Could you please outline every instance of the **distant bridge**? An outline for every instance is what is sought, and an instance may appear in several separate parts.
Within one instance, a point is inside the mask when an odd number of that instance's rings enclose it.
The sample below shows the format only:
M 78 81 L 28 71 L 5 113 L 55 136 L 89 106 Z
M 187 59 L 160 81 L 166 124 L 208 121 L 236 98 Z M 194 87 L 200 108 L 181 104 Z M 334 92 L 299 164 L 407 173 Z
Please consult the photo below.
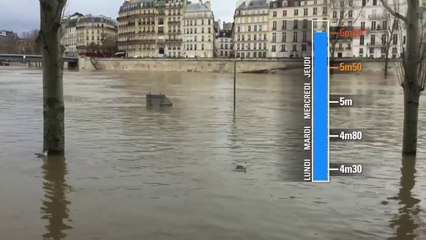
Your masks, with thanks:
M 42 55 L 34 55 L 14 54 L 0 54 L 0 61 L 17 61 L 34 62 L 38 62 L 42 61 L 43 58 Z M 65 62 L 72 63 L 78 63 L 78 57 L 63 57 L 63 61 Z

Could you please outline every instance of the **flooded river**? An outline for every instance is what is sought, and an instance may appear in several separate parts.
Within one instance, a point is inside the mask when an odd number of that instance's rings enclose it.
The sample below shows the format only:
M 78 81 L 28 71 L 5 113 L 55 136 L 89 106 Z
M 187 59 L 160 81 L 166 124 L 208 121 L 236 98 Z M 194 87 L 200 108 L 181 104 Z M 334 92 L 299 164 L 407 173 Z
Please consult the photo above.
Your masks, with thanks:
M 322 239 L 425 239 L 426 177 L 426 97 L 422 98 L 420 117 L 419 155 L 416 162 L 400 157 L 402 122 L 402 92 L 395 79 L 382 80 L 381 75 L 343 75 L 332 79 L 332 92 L 363 94 L 372 97 L 373 103 L 359 108 L 332 110 L 331 123 L 333 127 L 368 129 L 372 141 L 351 145 L 335 144 L 331 146 L 332 161 L 364 164 L 367 171 L 363 177 L 335 177 L 330 184 L 313 184 L 288 182 L 287 175 L 294 157 L 291 150 L 302 147 L 292 142 L 292 137 L 301 134 L 295 130 L 293 115 L 298 104 L 301 74 L 269 75 L 239 75 L 236 118 L 233 114 L 233 80 L 231 74 L 181 73 L 133 73 L 65 72 L 66 130 L 66 159 L 40 160 L 33 155 L 42 148 L 42 88 L 40 71 L 14 67 L 0 69 L 0 239 L 168 239 L 172 240 L 237 239 L 245 240 Z M 169 110 L 148 110 L 145 106 L 145 93 L 166 93 L 175 105 Z M 233 172 L 233 162 L 248 162 L 248 173 Z

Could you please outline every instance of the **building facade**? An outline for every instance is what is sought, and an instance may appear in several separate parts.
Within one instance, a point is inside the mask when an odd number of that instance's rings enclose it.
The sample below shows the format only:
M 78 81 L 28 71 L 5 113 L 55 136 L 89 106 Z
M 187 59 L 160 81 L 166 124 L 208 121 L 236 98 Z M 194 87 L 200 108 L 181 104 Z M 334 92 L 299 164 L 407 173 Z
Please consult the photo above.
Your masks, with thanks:
M 209 1 L 194 3 L 189 3 L 185 0 L 133 0 L 124 2 L 119 11 L 118 24 L 118 42 L 119 50 L 125 52 L 128 57 L 142 58 L 149 57 L 212 57 L 214 49 L 214 33 L 213 29 L 214 17 Z
M 63 19 L 63 36 L 61 41 L 65 48 L 65 55 L 76 55 L 83 52 L 100 52 L 105 51 L 105 46 L 116 43 L 117 33 L 117 23 L 111 18 L 103 16 L 97 16 L 76 14 Z
M 244 2 L 236 8 L 234 19 L 233 50 L 236 58 L 265 58 L 270 57 L 270 53 L 268 50 L 268 36 L 269 10 L 269 6 L 266 0 L 253 0 Z
M 185 7 L 183 19 L 184 19 L 184 38 L 183 42 L 184 48 L 184 57 L 191 57 L 209 58 L 213 57 L 214 51 L 215 32 L 214 29 L 214 16 L 209 1 L 203 3 L 202 2 L 189 4 Z
M 81 14 L 76 13 L 63 19 L 63 31 L 62 44 L 64 45 L 65 49 L 65 55 L 68 56 L 76 56 L 78 55 L 77 44 L 78 40 L 77 31 L 77 25 L 79 18 L 83 17 L 83 15 Z
M 216 37 L 215 44 L 215 55 L 216 57 L 225 58 L 233 57 L 233 53 L 232 49 L 233 45 L 232 40 L 232 30 L 219 30 L 219 31 Z
M 361 30 L 361 35 L 357 34 L 353 36 L 341 37 L 337 37 L 331 38 L 331 54 L 334 53 L 334 57 L 342 58 L 349 58 L 353 57 L 360 58 L 385 58 L 386 54 L 391 58 L 397 58 L 401 57 L 406 39 L 404 25 L 401 21 L 389 14 L 385 8 L 381 5 L 380 0 L 374 0 L 370 1 L 364 0 L 345 0 L 343 1 L 331 0 L 330 5 L 330 13 L 329 17 L 330 21 L 331 31 L 337 32 L 342 30 L 349 31 L 356 29 Z M 398 12 L 406 12 L 407 6 L 403 0 L 397 0 L 392 3 L 389 2 L 390 7 Z M 337 43 L 333 48 L 333 42 Z
M 328 12 L 327 4 L 326 0 L 308 1 L 279 0 L 271 2 L 269 14 L 269 29 L 268 39 L 270 39 L 269 50 L 272 58 L 298 58 L 310 55 L 312 42 L 312 20 L 327 20 Z

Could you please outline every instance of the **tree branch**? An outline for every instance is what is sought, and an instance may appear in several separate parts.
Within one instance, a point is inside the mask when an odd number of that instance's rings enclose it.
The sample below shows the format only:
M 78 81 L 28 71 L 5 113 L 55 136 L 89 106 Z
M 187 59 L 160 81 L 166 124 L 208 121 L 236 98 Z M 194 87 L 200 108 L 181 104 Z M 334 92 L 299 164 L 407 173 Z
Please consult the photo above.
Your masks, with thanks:
M 386 1 L 387 0 L 380 0 L 380 1 L 385 9 L 392 15 L 397 18 L 401 19 L 404 23 L 407 23 L 407 18 L 399 13 L 395 11 L 390 7 Z

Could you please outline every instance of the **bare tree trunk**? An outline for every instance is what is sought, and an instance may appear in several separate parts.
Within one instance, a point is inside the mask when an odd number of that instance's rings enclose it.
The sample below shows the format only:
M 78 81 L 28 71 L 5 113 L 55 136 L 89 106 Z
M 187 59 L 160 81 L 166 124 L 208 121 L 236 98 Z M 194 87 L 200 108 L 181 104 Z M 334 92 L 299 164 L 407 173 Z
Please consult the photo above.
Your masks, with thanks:
M 40 0 L 41 25 L 38 40 L 42 45 L 43 65 L 43 104 L 44 126 L 44 133 L 43 150 L 48 152 L 49 155 L 54 154 L 63 154 L 65 147 L 64 115 L 63 84 L 63 70 L 62 49 L 60 43 L 62 12 L 67 0 Z
M 388 68 L 389 58 L 388 53 L 389 55 L 388 51 L 389 53 L 389 47 L 387 47 L 385 54 L 386 54 L 385 59 L 385 64 L 384 73 L 384 77 L 387 78 L 388 76 Z
M 415 155 L 417 147 L 418 112 L 419 106 L 419 100 L 421 91 L 421 87 L 419 84 L 418 73 L 419 63 L 419 14 L 419 0 L 407 0 L 408 6 L 406 19 L 407 21 L 406 28 L 407 26 L 407 39 L 405 61 L 405 78 L 402 84 L 404 91 L 404 119 L 403 142 L 403 150 L 402 148 L 403 155 Z

